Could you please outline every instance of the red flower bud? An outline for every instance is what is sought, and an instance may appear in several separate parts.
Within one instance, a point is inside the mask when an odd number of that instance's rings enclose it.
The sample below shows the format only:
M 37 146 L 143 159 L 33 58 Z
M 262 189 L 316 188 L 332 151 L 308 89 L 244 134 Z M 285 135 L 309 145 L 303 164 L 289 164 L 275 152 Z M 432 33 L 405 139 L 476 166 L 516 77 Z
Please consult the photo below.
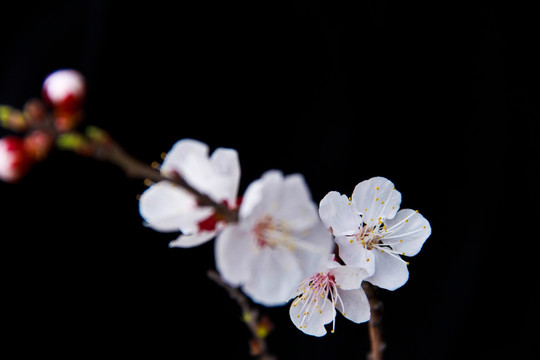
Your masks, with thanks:
M 84 78 L 78 71 L 69 69 L 64 69 L 62 70 L 58 70 L 50 74 L 44 81 L 42 89 L 42 93 L 44 100 L 54 108 L 56 112 L 63 113 L 74 114 L 80 111 L 86 94 L 86 83 Z
M 0 180 L 12 183 L 19 181 L 28 171 L 32 163 L 32 160 L 25 149 L 24 140 L 15 136 L 6 136 L 0 140 Z

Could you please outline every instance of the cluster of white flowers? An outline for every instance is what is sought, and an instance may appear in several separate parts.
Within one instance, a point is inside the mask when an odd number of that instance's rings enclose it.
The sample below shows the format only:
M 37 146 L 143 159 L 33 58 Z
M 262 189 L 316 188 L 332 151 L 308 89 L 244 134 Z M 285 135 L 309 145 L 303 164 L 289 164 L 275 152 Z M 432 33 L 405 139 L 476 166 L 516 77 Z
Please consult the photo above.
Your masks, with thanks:
M 166 176 L 179 175 L 190 185 L 213 200 L 238 212 L 238 221 L 229 224 L 213 207 L 201 206 L 192 194 L 172 182 L 162 181 L 151 186 L 140 196 L 140 212 L 149 227 L 162 232 L 181 232 L 180 236 L 169 244 L 174 247 L 194 247 L 215 238 L 215 256 L 217 269 L 225 282 L 239 288 L 255 302 L 267 306 L 283 305 L 291 301 L 290 316 L 293 323 L 306 334 L 321 336 L 327 333 L 325 326 L 331 322 L 335 325 L 336 309 L 345 317 L 358 324 L 370 319 L 370 306 L 361 285 L 364 280 L 383 289 L 393 290 L 403 285 L 408 279 L 407 263 L 401 256 L 412 256 L 418 253 L 431 231 L 429 223 L 418 211 L 407 209 L 398 211 L 402 196 L 388 179 L 377 177 L 358 183 L 350 197 L 334 192 L 328 193 L 317 206 L 312 199 L 304 178 L 300 174 L 284 175 L 277 170 L 268 171 L 249 185 L 240 201 L 238 196 L 240 169 L 237 151 L 218 147 L 210 156 L 208 145 L 195 140 L 185 139 L 177 142 L 164 159 L 161 171 Z

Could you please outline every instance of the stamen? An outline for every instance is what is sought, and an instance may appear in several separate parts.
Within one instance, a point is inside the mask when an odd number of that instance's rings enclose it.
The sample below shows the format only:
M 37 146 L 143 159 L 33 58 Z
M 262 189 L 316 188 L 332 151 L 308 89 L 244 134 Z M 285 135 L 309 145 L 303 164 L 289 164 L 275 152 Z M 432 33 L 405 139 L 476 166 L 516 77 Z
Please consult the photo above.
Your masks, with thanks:
M 260 247 L 268 246 L 276 248 L 276 247 L 285 248 L 291 251 L 299 249 L 316 253 L 321 253 L 325 250 L 322 247 L 315 245 L 291 232 L 290 227 L 286 221 L 275 220 L 270 216 L 266 216 L 254 227 L 253 231 L 257 239 L 257 242 Z
M 413 216 L 417 214 L 417 212 L 413 212 L 405 218 L 403 219 L 399 222 L 395 224 L 390 228 L 388 228 L 388 230 L 389 232 L 397 230 L 397 227 L 402 225 L 404 223 L 408 222 L 409 219 Z
M 390 235 L 385 235 L 385 239 L 399 238 L 402 237 L 410 235 L 424 230 L 426 228 L 421 228 L 423 229 L 419 229 L 403 234 L 398 234 L 395 236 Z M 389 243 L 386 244 L 390 245 Z M 398 243 L 393 243 L 396 244 Z
M 381 246 L 385 246 L 386 245 L 388 246 L 388 244 L 377 244 L 379 245 L 375 245 L 376 250 L 377 249 L 383 253 L 389 254 L 391 256 L 407 264 L 408 266 L 408 263 L 399 256 L 401 253 L 398 252 L 393 250 L 391 247 L 388 247 L 381 248 Z

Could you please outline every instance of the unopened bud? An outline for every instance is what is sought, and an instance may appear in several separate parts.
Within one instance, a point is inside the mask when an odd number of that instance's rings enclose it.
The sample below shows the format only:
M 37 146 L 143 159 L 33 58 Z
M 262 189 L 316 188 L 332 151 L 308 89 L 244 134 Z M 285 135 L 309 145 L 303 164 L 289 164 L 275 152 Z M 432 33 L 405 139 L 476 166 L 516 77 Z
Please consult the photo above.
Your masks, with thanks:
M 8 106 L 0 105 L 0 126 L 16 131 L 22 131 L 26 130 L 27 126 L 26 120 L 22 113 L 18 110 Z
M 25 117 L 29 123 L 34 124 L 39 124 L 44 122 L 47 116 L 47 110 L 44 103 L 39 99 L 34 98 L 27 101 L 24 106 L 23 111 Z
M 56 140 L 56 145 L 59 149 L 64 150 L 72 151 L 78 154 L 86 156 L 90 156 L 94 150 L 91 144 L 86 137 L 81 134 L 72 132 L 68 132 L 59 135 Z
M 265 338 L 271 333 L 274 328 L 273 324 L 267 316 L 263 316 L 259 321 L 257 324 L 256 334 L 258 338 L 264 339 Z
M 16 136 L 6 136 L 0 140 L 0 180 L 12 183 L 18 182 L 28 171 L 32 163 L 32 160 L 25 149 L 24 140 Z
M 110 135 L 104 130 L 95 126 L 89 126 L 85 128 L 85 133 L 88 138 L 94 142 L 102 144 L 110 143 L 111 139 Z
M 80 113 L 76 113 L 72 114 L 72 113 L 61 112 L 55 111 L 54 124 L 55 128 L 60 132 L 66 132 L 74 129 L 79 123 L 81 119 L 80 117 Z
M 41 161 L 46 158 L 51 149 L 54 144 L 54 138 L 50 134 L 45 131 L 38 130 L 31 133 L 24 138 L 24 143 L 25 149 L 28 155 L 32 157 L 36 161 Z
M 58 70 L 50 74 L 44 81 L 42 89 L 42 93 L 44 100 L 52 106 L 53 106 L 56 112 L 71 114 L 78 113 L 81 109 L 86 93 L 86 83 L 84 78 L 78 71 L 70 69 L 65 69 L 61 70 Z

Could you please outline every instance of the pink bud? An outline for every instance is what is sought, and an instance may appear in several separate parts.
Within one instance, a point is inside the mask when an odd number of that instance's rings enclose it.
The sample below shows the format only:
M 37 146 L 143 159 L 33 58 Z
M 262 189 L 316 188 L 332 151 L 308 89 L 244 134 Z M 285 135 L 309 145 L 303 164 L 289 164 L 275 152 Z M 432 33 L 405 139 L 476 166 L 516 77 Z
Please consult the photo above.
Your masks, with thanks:
M 0 139 L 0 180 L 12 183 L 19 181 L 28 171 L 32 162 L 30 157 L 26 152 L 23 139 L 15 136 L 7 136 Z
M 81 110 L 82 104 L 84 100 L 86 92 L 86 83 L 84 77 L 78 71 L 70 69 L 64 69 L 62 70 L 58 70 L 50 74 L 44 81 L 42 89 L 42 94 L 45 101 L 49 104 L 54 107 L 56 111 L 73 114 Z

